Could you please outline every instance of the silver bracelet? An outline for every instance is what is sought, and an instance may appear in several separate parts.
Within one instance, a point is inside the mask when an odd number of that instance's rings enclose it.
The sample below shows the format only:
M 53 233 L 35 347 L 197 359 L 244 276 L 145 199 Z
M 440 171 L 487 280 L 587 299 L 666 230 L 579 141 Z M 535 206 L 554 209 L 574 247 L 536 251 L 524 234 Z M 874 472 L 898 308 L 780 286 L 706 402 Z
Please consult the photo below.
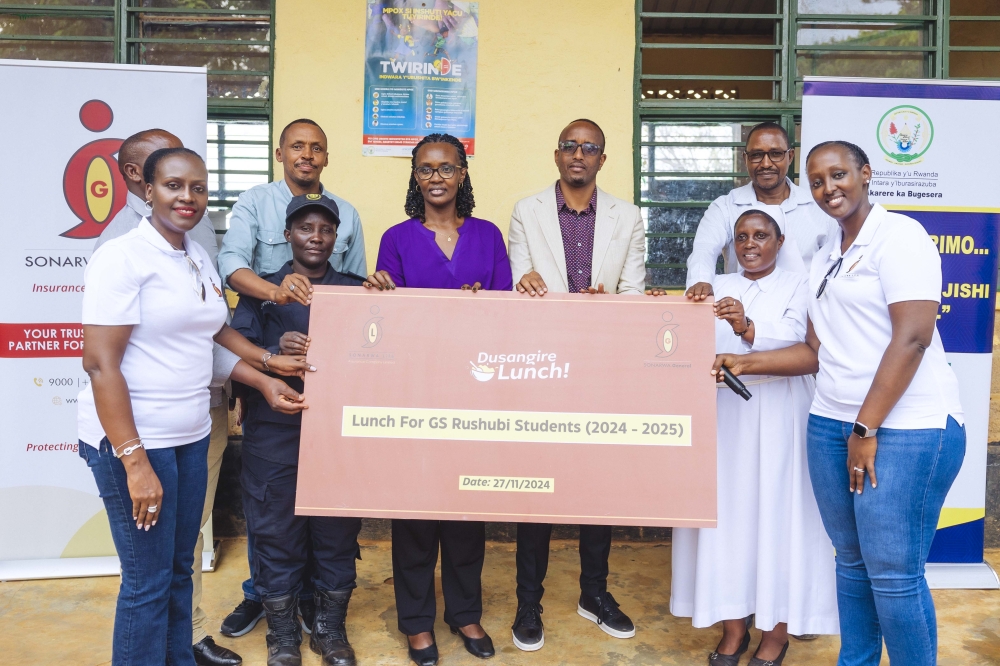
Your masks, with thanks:
M 262 357 L 262 363 L 266 371 L 271 372 L 270 368 L 268 366 L 267 361 L 275 355 L 269 352 L 265 352 Z
M 113 446 L 113 454 L 116 458 L 120 458 L 131 455 L 135 451 L 140 448 L 144 448 L 141 438 L 137 437 L 127 441 L 116 449 Z M 132 446 L 127 446 L 132 442 L 139 442 Z

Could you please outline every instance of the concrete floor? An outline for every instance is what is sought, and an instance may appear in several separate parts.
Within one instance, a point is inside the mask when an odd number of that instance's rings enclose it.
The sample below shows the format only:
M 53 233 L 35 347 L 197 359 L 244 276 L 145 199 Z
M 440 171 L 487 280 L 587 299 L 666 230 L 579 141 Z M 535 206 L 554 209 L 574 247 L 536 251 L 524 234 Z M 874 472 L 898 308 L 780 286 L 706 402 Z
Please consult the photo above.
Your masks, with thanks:
M 509 629 L 515 609 L 513 597 L 514 545 L 505 543 L 489 544 L 484 575 L 485 605 L 484 627 L 493 637 L 498 653 L 490 663 L 498 665 L 599 665 L 703 664 L 720 637 L 718 630 L 693 630 L 689 621 L 672 617 L 668 612 L 670 544 L 622 543 L 612 549 L 610 589 L 637 626 L 637 636 L 630 640 L 613 639 L 576 615 L 578 559 L 573 542 L 553 542 L 545 603 L 546 646 L 537 653 L 522 653 L 512 645 Z M 117 577 L 0 583 L 0 653 L 4 666 L 44 666 L 48 665 L 95 666 L 109 664 L 113 614 L 118 585 Z M 358 585 L 351 604 L 348 632 L 362 664 L 408 664 L 404 638 L 397 632 L 388 542 L 363 542 Z M 1000 592 L 966 591 L 936 591 L 941 666 L 1000 665 Z M 205 608 L 215 628 L 240 599 L 240 583 L 246 574 L 245 540 L 224 540 L 216 572 L 204 575 Z M 810 643 L 793 642 L 785 663 L 790 666 L 827 665 L 836 663 L 838 638 L 824 637 Z M 245 666 L 265 666 L 264 625 L 262 621 L 252 633 L 235 640 L 215 635 L 216 641 L 241 653 Z M 468 654 L 440 619 L 436 628 L 443 665 L 466 666 L 482 663 Z M 321 659 L 306 649 L 303 664 L 319 666 Z M 1000 550 L 991 550 L 986 555 L 995 568 L 1000 566 Z

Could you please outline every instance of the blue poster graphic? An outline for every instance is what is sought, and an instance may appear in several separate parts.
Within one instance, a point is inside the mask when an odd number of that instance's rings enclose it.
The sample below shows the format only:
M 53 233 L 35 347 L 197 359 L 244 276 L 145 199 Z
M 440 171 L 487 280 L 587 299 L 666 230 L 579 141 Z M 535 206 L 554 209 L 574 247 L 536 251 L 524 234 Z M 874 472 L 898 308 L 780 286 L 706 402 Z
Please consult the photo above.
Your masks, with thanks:
M 363 144 L 363 154 L 379 156 L 410 156 L 413 147 L 425 136 L 434 133 L 448 133 L 461 140 L 469 156 L 474 155 L 477 64 L 478 52 L 478 3 L 453 0 L 366 0 L 368 4 L 366 39 Z
M 925 228 L 940 252 L 942 263 L 942 295 L 937 326 L 946 352 L 961 353 L 992 353 L 993 345 L 995 289 L 1000 253 L 997 242 L 1000 235 L 1000 213 L 917 211 L 900 211 L 919 221 Z

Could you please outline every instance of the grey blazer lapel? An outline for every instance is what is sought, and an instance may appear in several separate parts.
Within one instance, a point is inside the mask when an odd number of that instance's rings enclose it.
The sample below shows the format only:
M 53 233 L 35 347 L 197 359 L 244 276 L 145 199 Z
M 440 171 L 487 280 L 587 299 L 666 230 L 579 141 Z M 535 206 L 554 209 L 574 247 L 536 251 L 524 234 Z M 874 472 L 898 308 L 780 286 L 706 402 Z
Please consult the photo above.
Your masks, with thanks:
M 597 202 L 592 262 L 592 269 L 591 284 L 596 288 L 611 239 L 618 222 L 619 213 L 616 202 L 612 197 L 597 188 Z M 610 293 L 615 293 L 618 285 L 604 285 Z
M 534 208 L 536 220 L 549 247 L 559 271 L 564 290 L 568 290 L 567 272 L 565 254 L 556 206 L 555 183 L 551 187 L 537 195 Z

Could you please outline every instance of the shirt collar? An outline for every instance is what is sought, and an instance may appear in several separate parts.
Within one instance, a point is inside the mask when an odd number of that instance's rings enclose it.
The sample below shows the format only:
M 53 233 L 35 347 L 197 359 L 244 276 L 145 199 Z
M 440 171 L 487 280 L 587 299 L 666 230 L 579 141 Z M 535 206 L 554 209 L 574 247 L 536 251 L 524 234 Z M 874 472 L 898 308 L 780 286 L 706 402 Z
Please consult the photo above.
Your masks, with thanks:
M 741 292 L 744 293 L 755 283 L 762 292 L 768 292 L 775 284 L 781 269 L 776 266 L 772 272 L 768 275 L 755 281 L 746 278 L 742 266 L 738 270 L 741 280 Z
M 885 217 L 887 212 L 879 203 L 874 204 L 857 237 L 847 251 L 856 246 L 860 247 L 869 245 Z M 834 237 L 834 242 L 830 255 L 830 259 L 835 260 L 847 254 L 840 251 L 843 235 L 842 229 L 838 229 L 838 233 Z
M 557 202 L 557 208 L 559 211 L 566 210 L 574 213 L 581 214 L 587 212 L 596 211 L 597 188 L 595 188 L 587 208 L 586 208 L 578 213 L 566 204 L 561 188 L 561 184 L 558 180 L 555 186 L 555 190 Z
M 130 191 L 127 191 L 127 206 L 141 217 L 146 217 L 150 212 L 150 210 L 146 208 L 144 200 L 140 197 Z
M 184 237 L 184 250 L 177 250 L 153 227 L 149 219 L 144 217 L 140 222 L 137 228 L 140 235 L 156 248 L 168 255 L 178 257 L 182 257 L 186 254 L 189 256 L 198 264 L 199 268 L 203 267 L 200 254 L 191 252 L 191 241 L 186 233 Z
M 813 203 L 812 195 L 804 188 L 798 186 L 786 177 L 786 182 L 789 187 L 789 197 L 785 200 L 781 202 L 780 206 L 783 211 L 788 212 L 800 205 L 809 204 Z M 755 191 L 751 182 L 732 191 L 733 202 L 737 205 L 744 206 L 751 205 L 759 201 Z
M 289 199 L 294 198 L 294 197 L 283 175 L 277 182 L 279 190 Z M 329 198 L 333 199 L 333 194 L 328 191 L 322 183 L 320 183 L 321 193 Z

